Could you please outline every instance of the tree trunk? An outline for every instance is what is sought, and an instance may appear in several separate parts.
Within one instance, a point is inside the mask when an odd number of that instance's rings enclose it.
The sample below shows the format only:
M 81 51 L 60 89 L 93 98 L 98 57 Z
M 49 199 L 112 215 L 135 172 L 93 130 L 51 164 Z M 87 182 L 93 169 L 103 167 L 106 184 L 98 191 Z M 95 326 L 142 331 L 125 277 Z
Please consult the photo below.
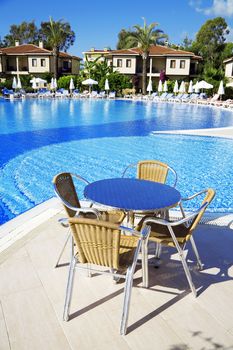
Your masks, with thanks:
M 142 92 L 145 96 L 146 93 L 146 89 L 147 75 L 147 58 L 144 54 L 142 57 L 143 64 L 142 69 L 143 67 L 142 74 Z
M 54 76 L 57 80 L 58 78 L 58 59 L 59 51 L 56 46 L 53 50 L 54 60 Z

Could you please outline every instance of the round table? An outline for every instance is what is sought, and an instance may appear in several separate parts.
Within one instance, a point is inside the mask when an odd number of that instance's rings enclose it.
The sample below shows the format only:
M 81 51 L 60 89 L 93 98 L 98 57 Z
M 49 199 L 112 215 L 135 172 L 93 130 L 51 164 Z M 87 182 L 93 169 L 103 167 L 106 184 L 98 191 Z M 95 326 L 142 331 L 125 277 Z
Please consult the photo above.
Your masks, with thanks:
M 108 206 L 126 211 L 148 211 L 148 212 L 168 209 L 177 205 L 181 198 L 179 191 L 168 185 L 151 181 L 128 178 L 115 178 L 111 179 L 106 179 L 94 182 L 87 185 L 84 190 L 84 196 L 88 199 L 96 203 L 103 205 Z

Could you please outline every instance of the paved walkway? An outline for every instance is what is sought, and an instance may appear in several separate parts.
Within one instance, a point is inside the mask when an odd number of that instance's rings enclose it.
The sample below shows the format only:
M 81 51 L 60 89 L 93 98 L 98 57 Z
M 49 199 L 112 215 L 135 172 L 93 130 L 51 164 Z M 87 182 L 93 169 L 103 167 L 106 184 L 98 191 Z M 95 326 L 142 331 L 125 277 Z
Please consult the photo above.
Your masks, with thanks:
M 58 214 L 35 228 L 0 256 L 0 350 L 15 350 L 31 349 L 35 350 L 98 349 L 131 349 L 135 350 L 156 349 L 162 350 L 213 349 L 233 349 L 233 300 L 232 296 L 233 284 L 233 232 L 231 228 L 208 225 L 200 225 L 196 232 L 196 239 L 205 268 L 201 273 L 197 271 L 191 251 L 188 255 L 188 259 L 195 285 L 199 291 L 199 296 L 195 300 L 189 291 L 180 261 L 173 250 L 164 249 L 160 269 L 150 268 L 150 286 L 148 290 L 141 288 L 141 271 L 139 267 L 135 277 L 129 320 L 128 334 L 123 337 L 119 335 L 119 323 L 122 309 L 123 283 L 114 285 L 110 277 L 96 275 L 90 278 L 80 271 L 76 274 L 73 298 L 71 307 L 72 319 L 67 323 L 62 321 L 62 313 L 68 268 L 69 250 L 65 252 L 61 267 L 54 269 L 54 265 L 67 231 L 58 225 L 57 219 L 62 215 Z

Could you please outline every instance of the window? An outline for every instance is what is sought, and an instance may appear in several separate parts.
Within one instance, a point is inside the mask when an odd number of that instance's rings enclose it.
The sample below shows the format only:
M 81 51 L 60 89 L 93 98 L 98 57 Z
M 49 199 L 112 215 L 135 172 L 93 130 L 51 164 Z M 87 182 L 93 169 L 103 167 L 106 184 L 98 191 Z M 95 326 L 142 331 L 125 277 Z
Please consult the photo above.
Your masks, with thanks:
M 185 60 L 181 60 L 180 63 L 180 69 L 184 69 L 185 67 Z
M 122 59 L 117 59 L 117 67 L 122 67 Z
M 69 67 L 69 62 L 67 61 L 63 61 L 63 69 L 67 70 Z
M 176 61 L 175 60 L 171 60 L 170 63 L 170 68 L 174 68 L 172 69 L 176 68 Z
M 32 67 L 37 67 L 37 59 L 32 59 Z
M 45 59 L 41 59 L 41 67 L 45 67 L 46 66 L 46 62 Z
M 131 59 L 126 59 L 126 66 L 127 68 L 131 68 Z

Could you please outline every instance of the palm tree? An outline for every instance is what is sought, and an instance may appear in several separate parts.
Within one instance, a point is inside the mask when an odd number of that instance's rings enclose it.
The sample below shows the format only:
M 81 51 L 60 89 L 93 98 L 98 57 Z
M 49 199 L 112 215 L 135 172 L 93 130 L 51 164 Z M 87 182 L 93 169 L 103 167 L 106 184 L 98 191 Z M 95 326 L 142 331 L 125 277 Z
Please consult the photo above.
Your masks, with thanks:
M 71 29 L 70 24 L 61 20 L 55 21 L 50 17 L 49 22 L 41 22 L 40 38 L 45 42 L 46 47 L 53 50 L 54 62 L 54 74 L 55 78 L 58 78 L 58 62 L 59 52 L 62 50 L 66 51 L 74 43 L 75 37 L 75 33 Z
M 143 65 L 143 69 L 142 74 L 143 74 L 142 81 L 142 90 L 143 94 L 146 94 L 147 67 L 147 62 L 151 45 L 155 45 L 162 42 L 162 39 L 166 39 L 168 38 L 166 34 L 164 34 L 162 30 L 156 29 L 154 28 L 159 24 L 157 23 L 152 23 L 148 25 L 147 26 L 145 18 L 143 18 L 144 24 L 142 27 L 139 25 L 134 25 L 133 27 L 134 31 L 129 32 L 128 36 L 127 37 L 127 46 L 132 47 L 138 46 L 140 50 L 140 54 L 142 58 Z

